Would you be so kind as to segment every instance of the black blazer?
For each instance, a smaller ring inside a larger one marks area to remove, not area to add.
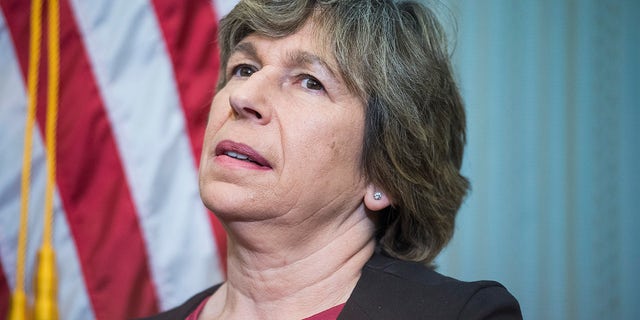
[[[339,316],[339,320],[392,320],[431,319],[435,320],[456,319],[522,319],[521,311],[517,300],[499,283],[492,281],[465,282],[444,276],[420,264],[398,260],[376,252],[363,268],[361,277]],[[220,286],[220,283],[194,296],[180,306],[155,316],[146,319],[151,320],[174,319],[185,319],[207,297],[212,295]]]

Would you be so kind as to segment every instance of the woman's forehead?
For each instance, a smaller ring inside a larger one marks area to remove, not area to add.
[[[331,48],[330,42],[331,36],[325,28],[321,27],[316,19],[310,18],[305,22],[295,31],[289,34],[282,36],[274,36],[262,31],[254,31],[247,34],[235,44],[231,50],[232,53],[238,50],[244,50],[245,43],[258,41],[271,42],[287,42],[301,50],[311,52],[315,55],[323,58],[323,60],[332,62],[335,58]]]
[[[247,35],[237,44],[231,49],[231,56],[238,54],[259,60],[268,52],[280,55],[291,65],[318,65],[329,71],[334,78],[339,79],[341,74],[337,61],[325,38],[320,35],[316,30],[316,23],[310,18],[298,31],[286,36],[277,38],[259,34],[254,32]]]

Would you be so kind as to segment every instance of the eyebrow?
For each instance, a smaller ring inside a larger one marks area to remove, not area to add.
[[[290,65],[319,65],[329,73],[331,77],[337,80],[341,79],[336,75],[336,73],[331,66],[323,58],[319,56],[306,51],[296,50],[298,51],[291,52],[288,57]]]
[[[319,65],[328,72],[331,77],[340,82],[340,78],[328,62],[326,62],[321,56],[302,50],[295,50],[297,51],[290,52],[287,57],[287,64],[292,66],[311,65]],[[255,60],[259,60],[257,50],[251,42],[240,42],[232,49],[231,55],[238,53],[246,55],[250,58]]]
[[[236,53],[241,53],[247,55],[251,58],[257,60],[258,56],[257,55],[257,51],[255,47],[252,43],[248,42],[239,42],[233,49],[231,53],[231,55],[235,54]]]

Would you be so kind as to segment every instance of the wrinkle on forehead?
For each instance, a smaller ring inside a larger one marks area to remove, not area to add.
[[[326,29],[318,26],[318,21],[310,17],[304,25],[294,33],[283,37],[272,37],[256,33],[249,34],[233,47],[230,56],[239,53],[257,61],[261,61],[259,52],[255,45],[250,39],[252,37],[275,40],[277,40],[293,36],[300,33],[305,33],[311,36],[306,38],[312,41],[310,48],[304,49],[294,49],[286,52],[286,64],[290,66],[318,66],[325,70],[329,76],[338,82],[344,84],[343,73],[338,66],[336,59],[327,46],[331,42],[327,41],[329,37],[323,34]]]

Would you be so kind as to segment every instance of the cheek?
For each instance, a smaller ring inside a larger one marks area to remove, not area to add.
[[[230,109],[225,102],[229,98],[219,92],[214,98],[211,104],[208,119],[207,125],[205,133],[205,139],[210,139],[220,128],[227,117]]]
[[[337,131],[337,135],[333,141],[332,152],[338,156],[340,161],[344,161],[351,164],[355,168],[359,168],[360,161],[363,143],[363,131],[361,127],[356,124],[352,124],[352,127],[345,128],[341,131]]]
[[[348,122],[335,119],[324,118],[322,121],[306,121],[305,126],[289,132],[289,137],[298,141],[291,147],[302,146],[297,150],[303,150],[298,155],[298,157],[315,162],[316,170],[327,171],[340,171],[343,175],[350,171],[358,176],[360,159],[363,142],[363,130],[362,126],[358,121]]]
[[[362,174],[361,165],[361,158],[363,146],[364,130],[364,121],[353,120],[342,125],[344,126],[335,129],[335,136],[332,142],[331,148],[334,155],[336,155],[338,161],[342,162],[345,167],[345,170],[348,170],[357,176]]]

